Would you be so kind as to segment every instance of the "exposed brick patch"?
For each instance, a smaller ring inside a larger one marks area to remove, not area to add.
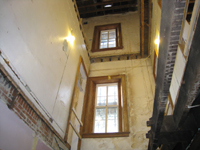
[[[24,97],[19,94],[18,96],[17,94],[18,92],[14,85],[8,79],[0,69],[0,100],[4,101],[9,107],[12,103],[13,104],[11,108],[19,118],[25,122],[33,131],[35,131],[38,136],[47,144],[52,147],[53,145],[53,140],[56,135],[55,134],[53,131],[38,114],[29,104],[25,99]],[[13,102],[14,100],[14,104]]]

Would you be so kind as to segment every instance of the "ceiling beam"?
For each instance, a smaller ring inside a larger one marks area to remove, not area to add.
[[[79,9],[83,8],[96,6],[100,5],[104,5],[116,3],[123,2],[134,2],[131,0],[115,0],[115,1],[101,2],[92,4],[88,4],[82,5],[83,4],[79,5],[78,6]]]
[[[99,12],[111,10],[121,9],[125,8],[136,7],[136,5],[135,4],[129,5],[130,4],[127,5],[115,6],[108,8],[99,9],[84,11],[80,11],[80,14],[86,14],[90,13]]]
[[[195,3],[195,0],[190,0],[189,3]]]

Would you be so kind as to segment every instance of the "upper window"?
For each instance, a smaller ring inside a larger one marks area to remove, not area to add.
[[[109,50],[123,49],[122,44],[121,28],[121,24],[119,23],[117,24],[111,24],[109,25],[95,26],[95,28],[93,37],[92,50],[90,51],[95,52]]]
[[[116,46],[116,29],[113,29],[109,30],[103,30],[102,29],[101,34],[100,37],[101,35],[100,40],[100,49],[109,48],[117,47]]]
[[[94,129],[94,133],[104,133],[113,132],[117,132],[119,131],[118,126],[119,119],[118,114],[118,85],[117,83],[114,83],[110,84],[98,84],[96,88],[96,97],[95,118]]]

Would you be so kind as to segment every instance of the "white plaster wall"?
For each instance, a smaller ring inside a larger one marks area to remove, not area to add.
[[[122,74],[126,74],[127,94],[129,118],[130,133],[129,137],[115,138],[86,138],[82,140],[81,150],[86,150],[143,150],[148,149],[148,139],[146,139],[146,133],[151,129],[146,126],[146,122],[152,115],[154,95],[154,91],[155,85],[153,75],[151,60],[149,57],[147,60],[143,59],[131,60],[116,61],[106,62],[95,63],[91,64],[90,71],[90,77],[99,76],[115,75]]]
[[[51,0],[29,0],[31,1],[22,0],[18,1],[14,0],[0,0],[0,49],[15,71],[24,83],[22,84],[27,84],[30,88],[32,92],[39,101],[40,105],[44,106],[43,110],[31,97],[32,102],[34,103],[47,119],[49,119],[46,114],[53,117],[54,120],[52,124],[62,137],[64,137],[68,116],[69,109],[73,90],[75,77],[80,56],[83,57],[87,70],[89,70],[89,61],[80,29],[72,1],[70,0],[61,0],[57,1]],[[69,58],[67,59],[65,52],[62,50],[64,38],[67,37],[72,27],[73,29],[72,33],[75,37],[75,41],[73,45],[69,45]],[[16,80],[16,82],[21,84],[22,83]],[[43,112],[45,108],[46,113]]]
[[[98,17],[86,18],[88,19],[83,19],[83,22],[87,22],[88,24],[83,25],[84,31],[87,37],[87,38],[89,45],[90,55],[91,57],[104,56],[119,55],[126,54],[139,53],[140,51],[140,32],[139,17],[139,13],[137,12],[128,12],[130,13],[119,14],[102,16]],[[91,52],[91,49],[93,37],[94,27],[98,25],[112,24],[115,23],[121,23],[121,24],[122,37],[123,49],[107,51],[103,52]]]

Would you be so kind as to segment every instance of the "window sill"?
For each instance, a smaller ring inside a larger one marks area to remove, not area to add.
[[[124,47],[122,46],[118,47],[111,48],[97,49],[93,49],[90,51],[95,52],[100,52],[104,51],[115,50],[122,49]]]
[[[122,137],[128,137],[130,132],[118,132],[114,133],[88,133],[82,134],[82,138],[107,138]]]

